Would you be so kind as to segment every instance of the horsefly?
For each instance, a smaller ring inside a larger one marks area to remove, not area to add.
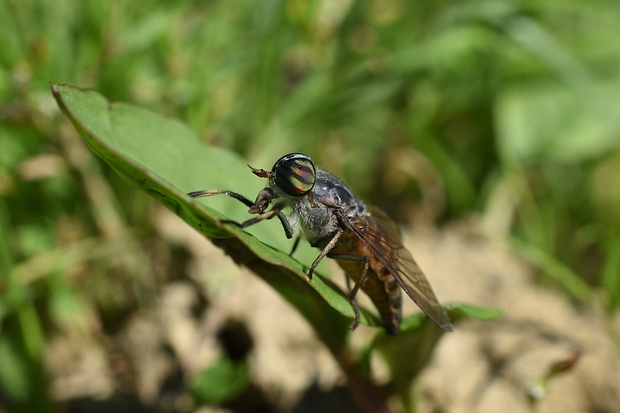
[[[397,335],[400,329],[402,300],[401,288],[428,317],[444,330],[452,331],[453,327],[446,313],[439,303],[428,281],[408,250],[404,248],[397,225],[380,209],[365,204],[358,200],[341,180],[326,171],[316,168],[310,158],[303,154],[293,153],[281,157],[270,171],[249,167],[255,175],[269,180],[268,186],[260,191],[254,203],[240,194],[227,190],[205,190],[188,193],[193,198],[223,194],[235,198],[249,207],[249,213],[259,215],[242,223],[227,221],[221,222],[245,228],[267,219],[278,217],[288,238],[293,238],[295,228],[299,225],[304,237],[321,252],[311,265],[307,275],[309,281],[318,265],[325,256],[336,260],[347,276],[355,282],[348,296],[355,314],[355,320],[350,329],[354,329],[360,324],[360,312],[355,298],[360,288],[368,295],[379,311],[384,328],[388,334]],[[287,218],[282,211],[289,206],[292,211]]]

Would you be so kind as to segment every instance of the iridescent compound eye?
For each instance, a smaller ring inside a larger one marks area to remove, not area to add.
[[[308,156],[301,154],[296,153],[286,155],[279,159],[274,165],[272,169],[274,176],[274,184],[285,194],[292,197],[300,197],[305,195],[313,189],[316,179],[316,172],[315,167],[311,160]]]

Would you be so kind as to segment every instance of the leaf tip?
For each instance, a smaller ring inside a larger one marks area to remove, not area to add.
[[[59,93],[58,85],[55,83],[54,82],[50,82],[50,86],[53,94],[54,95],[60,94]]]
[[[444,331],[449,332],[453,332],[454,330],[454,329],[453,325],[449,322],[441,325],[440,326]]]

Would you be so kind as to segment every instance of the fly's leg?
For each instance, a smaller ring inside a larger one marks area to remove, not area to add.
[[[345,275],[345,279],[348,291],[349,291],[350,294],[352,290],[351,288],[350,281],[350,277],[346,276]],[[333,257],[335,256],[330,257],[334,259],[337,259]]]
[[[221,194],[225,194],[229,196],[238,200],[246,205],[246,206],[251,207],[255,204],[253,202],[242,195],[232,191],[226,190],[203,190],[201,191],[197,191],[188,193],[189,197],[196,198],[210,196]]]
[[[364,265],[362,272],[359,279],[351,290],[350,286],[350,281],[348,276],[346,276],[347,287],[350,289],[349,300],[353,308],[355,315],[355,319],[353,325],[350,326],[350,330],[354,330],[360,325],[360,314],[358,305],[355,298],[359,290],[367,280],[368,276],[369,261],[368,257],[364,256],[341,254],[329,255],[329,257],[336,260],[343,260],[363,263]]]
[[[270,219],[279,214],[281,214],[281,210],[272,209],[272,210],[248,220],[241,223],[231,220],[219,220],[220,224],[227,224],[234,225],[240,228],[244,229],[261,221]]]
[[[292,238],[293,234],[293,230],[287,219],[281,211],[281,205],[275,205],[271,210],[265,213],[262,213],[256,217],[240,223],[230,220],[221,220],[219,224],[231,224],[243,229],[255,224],[264,220],[273,218],[273,216],[277,216],[281,223],[288,239]],[[225,194],[241,202],[250,208],[251,212],[255,212],[251,210],[257,207],[257,203],[253,202],[242,195],[232,191],[226,190],[203,190],[188,193],[189,197],[196,198],[210,196],[221,194]],[[270,194],[267,194],[266,199],[262,200],[265,202],[255,213],[264,211],[271,199],[269,199]]]
[[[293,236],[293,229],[290,224],[288,220],[282,212],[279,206],[275,206],[273,210],[277,210],[276,214],[281,223],[282,226],[285,232],[287,239],[291,239]],[[293,250],[290,255],[293,253],[299,241],[299,237],[295,243],[293,249]]]
[[[338,228],[336,232],[332,238],[323,249],[319,255],[314,261],[311,266],[306,277],[309,282],[312,278],[312,276],[314,271],[323,258],[333,249],[341,235],[343,234],[343,229]]]
[[[223,224],[229,224],[234,225],[240,228],[244,229],[261,221],[270,219],[277,215],[282,225],[286,235],[289,240],[293,235],[293,231],[291,226],[287,219],[277,206],[271,210],[241,223],[231,220],[221,220],[220,223]]]
[[[364,267],[360,278],[353,288],[350,292],[349,299],[354,311],[355,316],[355,320],[353,324],[350,328],[352,330],[356,329],[360,323],[360,315],[359,308],[355,299],[356,295],[360,288],[366,281],[369,264],[368,256],[361,256],[342,254],[333,254],[328,257],[338,260],[346,260],[360,262],[364,263]],[[328,242],[319,255],[312,264],[306,278],[309,282],[315,269],[321,261],[335,246],[338,240],[345,230],[339,228],[332,238],[329,242]]]
[[[295,240],[291,250],[289,254],[289,256],[292,256],[296,250],[299,244],[300,240],[301,237],[299,235]]]

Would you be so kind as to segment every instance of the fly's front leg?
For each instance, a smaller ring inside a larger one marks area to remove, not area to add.
[[[187,194],[193,198],[205,197],[214,195],[225,194],[233,198],[238,200],[250,208],[254,207],[256,204],[242,195],[232,191],[226,190],[202,190],[200,191],[191,192]],[[258,216],[254,218],[241,223],[231,220],[220,220],[219,224],[231,224],[241,228],[245,228],[263,220],[268,219],[276,215],[279,211],[272,210],[267,213]]]
[[[226,190],[203,190],[201,191],[196,191],[188,193],[189,197],[196,198],[210,196],[221,194],[225,194],[229,196],[238,200],[243,203],[247,206],[250,207],[254,206],[254,202],[253,202],[242,195],[232,191]]]
[[[291,250],[289,254],[289,256],[292,256],[296,250],[299,244],[301,238],[302,237],[298,236],[297,237],[295,240]]]
[[[256,217],[240,223],[232,220],[222,220],[218,222],[221,224],[230,224],[244,229],[248,227],[264,220],[270,219],[277,216],[282,225],[286,235],[290,239],[293,235],[293,230],[287,219],[281,211],[284,205],[277,204],[268,212],[264,212],[269,205],[277,196],[271,189],[265,188],[259,194],[255,202],[253,202],[242,195],[232,191],[226,190],[204,190],[187,193],[190,197],[195,198],[210,196],[221,194],[225,194],[241,202],[249,207],[249,212],[255,214],[261,214]]]
[[[359,262],[364,264],[360,277],[351,290],[350,287],[350,281],[348,276],[346,275],[347,287],[350,289],[349,300],[353,308],[355,315],[355,319],[353,325],[350,326],[350,330],[355,330],[359,326],[361,318],[358,305],[355,298],[359,290],[366,281],[368,277],[369,259],[365,256],[342,254],[335,254],[328,256],[333,259],[338,260]]]
[[[277,213],[276,213],[280,221],[285,232],[286,237],[290,240],[293,236],[293,229],[290,224],[288,220],[281,211],[280,206],[276,205],[274,208],[275,211],[277,207]],[[296,247],[299,242],[299,237],[298,237],[294,244],[293,249],[290,255],[292,255],[292,254],[296,248]]]
[[[242,223],[237,223],[236,221],[228,220],[223,220],[219,223],[226,224],[231,224],[239,227],[244,229],[259,222],[273,218],[276,215],[279,219],[285,232],[287,238],[290,239],[293,235],[293,231],[291,226],[287,219],[281,211],[279,205],[277,205],[269,211],[261,214],[257,216]]]
[[[240,228],[244,229],[248,227],[264,220],[267,220],[272,218],[280,213],[281,215],[281,211],[276,209],[272,209],[272,210],[248,220],[241,223],[231,220],[219,220],[220,224],[227,224],[234,225]]]

